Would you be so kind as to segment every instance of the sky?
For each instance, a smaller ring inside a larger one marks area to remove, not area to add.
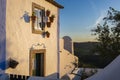
[[[107,10],[109,10],[109,7],[112,7],[117,10],[120,10],[120,0],[54,0],[64,6],[64,9],[61,9],[60,12],[60,37],[62,38],[64,36],[70,36],[74,42],[81,42],[96,41],[95,36],[90,35],[92,34],[91,29],[94,29],[98,23],[100,23],[102,21],[103,17],[105,17],[107,13]]]

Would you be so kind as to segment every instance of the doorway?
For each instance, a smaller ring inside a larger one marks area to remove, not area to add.
[[[45,67],[45,51],[37,50],[32,50],[31,52],[30,61],[31,59],[30,64],[30,75],[33,76],[37,76],[44,77]]]

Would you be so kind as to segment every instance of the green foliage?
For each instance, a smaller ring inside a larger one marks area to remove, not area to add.
[[[118,11],[110,7],[110,10],[109,8],[107,16],[103,18],[104,23],[102,24],[98,24],[96,29],[93,29],[92,32],[97,36],[96,40],[97,39],[99,43],[99,45],[97,45],[95,49],[97,53],[98,52],[100,55],[104,56],[104,58],[108,57],[112,57],[114,58],[118,55],[120,54],[120,11]]]
[[[114,58],[109,57],[105,57],[105,58],[104,60],[103,56],[97,55],[81,55],[81,57],[79,57],[79,61],[78,65],[79,67],[88,68],[103,68],[109,64],[113,59]]]

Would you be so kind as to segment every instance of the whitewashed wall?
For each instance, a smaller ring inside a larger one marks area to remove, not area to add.
[[[72,63],[76,62],[77,64],[78,62],[78,58],[71,53],[65,49],[64,48],[64,44],[65,46],[64,41],[63,39],[60,39],[60,77],[64,76],[66,74],[71,72],[75,67]],[[77,59],[77,63],[76,60],[75,59]]]
[[[5,56],[6,50],[5,52],[6,48],[5,49],[6,45],[5,47],[6,41],[5,43],[6,39],[6,27],[5,23],[6,17],[6,0],[0,0],[0,71],[3,70],[5,70],[5,62],[6,54]]]
[[[6,18],[7,16],[6,23],[6,36],[7,42],[6,40],[7,52],[7,59],[11,58],[14,59],[19,62],[18,66],[14,69],[11,69],[11,68],[6,71],[8,73],[16,74],[29,75],[29,60],[30,48],[31,48],[33,44],[42,43],[44,43],[46,48],[46,54],[45,59],[46,57],[45,68],[45,75],[47,76],[51,74],[57,73],[57,52],[58,48],[57,37],[58,19],[58,8],[49,3],[44,0],[7,0],[7,7]],[[45,28],[47,29],[45,30],[50,32],[50,38],[44,38],[39,34],[34,34],[32,33],[32,29],[31,20],[30,23],[26,23],[23,18],[21,18],[25,13],[25,11],[29,13],[30,17],[32,14],[32,2],[36,3],[43,7],[45,7],[45,10],[49,9],[53,15],[54,13],[55,15],[55,19],[53,24],[52,22],[51,28]]]

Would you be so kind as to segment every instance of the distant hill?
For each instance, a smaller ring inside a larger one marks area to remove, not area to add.
[[[74,42],[74,51],[75,55],[79,55],[77,54],[82,55],[93,55],[94,53],[92,51],[94,48],[96,44],[97,46],[98,42]]]
[[[79,59],[79,63],[80,61],[79,66],[80,67],[92,67],[103,68],[107,65],[112,61],[111,58],[107,58],[103,60],[103,59],[100,55],[96,55],[94,51],[93,53],[93,49],[96,47],[94,46],[99,44],[99,42],[74,42],[74,53]]]

